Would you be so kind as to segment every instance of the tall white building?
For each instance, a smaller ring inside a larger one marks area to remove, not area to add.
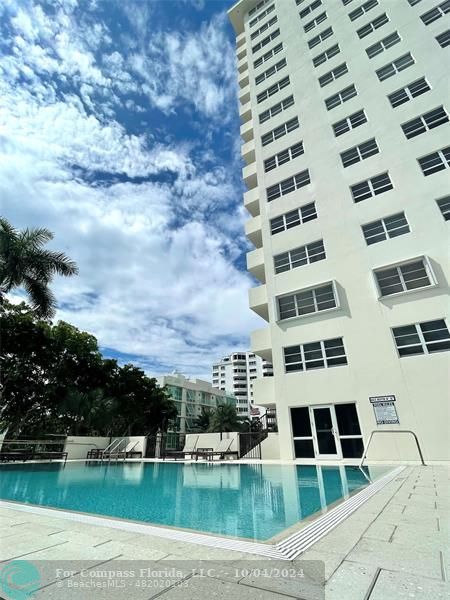
[[[236,398],[236,409],[239,416],[245,417],[251,414],[251,405],[255,404],[254,399],[253,382],[258,378],[267,377],[273,375],[272,364],[251,352],[246,351],[231,354],[213,365],[212,374],[212,381],[213,387],[232,393]]]
[[[243,201],[251,216],[245,232],[256,248],[247,255],[248,269],[261,283],[250,291],[250,307],[267,321],[267,327],[252,333],[251,350],[273,364],[274,376],[254,382],[254,402],[277,407],[281,458],[320,461],[357,459],[372,431],[395,431],[374,437],[372,458],[392,460],[417,457],[413,437],[398,430],[412,430],[417,436],[426,460],[449,460],[449,390],[447,373],[450,345],[448,313],[449,302],[448,221],[450,217],[450,138],[448,89],[449,2],[431,0],[241,0],[228,11],[236,36],[244,182],[248,186]]]

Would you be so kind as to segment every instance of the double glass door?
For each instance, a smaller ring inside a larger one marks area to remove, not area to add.
[[[355,403],[319,405],[290,408],[291,415],[295,458],[345,459],[350,458],[357,458],[361,456],[363,451],[363,444],[361,431]]]

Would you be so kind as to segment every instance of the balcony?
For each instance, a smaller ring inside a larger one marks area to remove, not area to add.
[[[256,313],[268,322],[269,321],[268,304],[267,292],[266,285],[263,285],[255,287],[249,289],[249,307]]]
[[[244,143],[241,147],[241,155],[244,161],[248,164],[252,163],[256,160],[255,149],[255,143],[254,139],[253,139],[248,142]]]
[[[245,56],[239,60],[237,64],[239,73],[242,73],[246,71],[244,70],[248,70],[248,61],[246,56]]]
[[[253,217],[260,215],[259,196],[258,188],[255,188],[245,193],[244,194],[244,206]]]
[[[256,330],[251,333],[251,341],[250,345],[253,352],[261,357],[266,360],[272,362],[272,349],[270,327],[265,328]]]
[[[244,123],[251,119],[252,115],[251,107],[251,103],[247,102],[246,104],[240,106],[239,110],[240,120],[241,118],[241,123]]]
[[[257,175],[256,162],[246,165],[243,169],[243,178],[244,182],[249,190],[254,189],[257,185]]]
[[[239,74],[238,78],[238,82],[239,86],[241,89],[249,85],[249,76],[248,71],[240,74]]]
[[[239,100],[241,105],[243,105],[249,102],[250,100],[250,87],[251,86],[247,85],[239,90]]]
[[[275,382],[273,377],[266,377],[262,378],[259,378],[253,381],[253,400],[254,404],[258,405],[267,406],[275,406],[275,391],[274,384]]]
[[[238,48],[245,44],[246,39],[245,32],[243,32],[236,36],[236,47]]]
[[[253,243],[256,248],[260,248],[262,245],[262,233],[261,218],[259,215],[249,220],[245,223],[245,233],[247,238]]]
[[[264,256],[262,248],[258,248],[254,250],[247,253],[247,270],[251,272],[261,283],[265,283],[265,273]]]
[[[240,126],[240,134],[242,139],[246,142],[247,142],[253,139],[254,138],[253,123],[253,122],[254,121],[250,120]]]

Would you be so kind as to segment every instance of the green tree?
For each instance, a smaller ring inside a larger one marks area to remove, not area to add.
[[[207,432],[209,429],[211,421],[211,410],[205,407],[201,407],[201,413],[195,420],[194,426],[196,431],[201,432]]]
[[[22,231],[17,230],[4,218],[0,218],[0,301],[4,300],[4,295],[16,288],[23,287],[27,293],[33,309],[39,317],[50,318],[55,314],[56,300],[49,287],[54,275],[71,276],[77,274],[78,269],[75,263],[62,252],[45,249],[44,245],[53,239],[53,234],[45,228],[26,229]]]
[[[241,421],[237,415],[236,408],[231,405],[224,404],[218,406],[211,416],[209,431],[212,432],[230,432],[241,431],[242,427]]]
[[[159,387],[155,379],[147,377],[143,371],[131,365],[119,366],[116,360],[102,358],[95,337],[61,320],[56,326],[40,319],[26,304],[14,305],[5,300],[0,306],[0,325],[2,333],[2,344],[0,350],[0,432],[8,427],[8,437],[27,435],[39,436],[45,433],[119,435],[145,435],[176,416],[176,407],[164,389]]]

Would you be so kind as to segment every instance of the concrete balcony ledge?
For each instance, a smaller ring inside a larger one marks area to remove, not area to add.
[[[247,142],[254,139],[253,121],[251,120],[250,120],[240,126],[240,134],[242,139],[246,142]]]
[[[250,337],[251,341],[250,346],[252,351],[263,358],[271,362],[272,362],[272,348],[271,335],[270,328],[268,327],[263,329],[259,329],[252,332]]]
[[[248,83],[246,86],[240,89],[239,96],[239,100],[241,105],[247,104],[250,100],[250,87]]]
[[[241,145],[241,155],[244,161],[248,164],[252,163],[256,160],[255,149],[255,143],[254,139],[253,139]]]
[[[238,48],[245,44],[246,39],[245,32],[243,32],[236,36],[236,47]]]
[[[262,230],[261,219],[260,215],[259,215],[249,220],[245,223],[245,233],[247,238],[254,244],[256,248],[260,248],[262,245]]]
[[[254,287],[249,289],[249,307],[256,313],[268,322],[269,320],[268,306],[268,302],[267,289],[265,284],[260,286]]]
[[[244,194],[244,207],[248,210],[250,214],[254,217],[258,216],[260,213],[259,199],[259,195],[258,188],[255,188],[245,193]]]
[[[271,406],[275,405],[275,396],[274,377],[264,377],[253,380],[253,400],[254,404],[258,405],[267,406]],[[253,352],[255,350],[252,348]]]
[[[240,120],[241,118],[241,123],[245,123],[246,122],[252,118],[251,104],[252,103],[248,102],[245,104],[240,106],[239,110]]]
[[[239,86],[241,89],[249,85],[249,76],[248,71],[244,72],[239,74],[238,78],[238,82]]]
[[[240,59],[239,58],[237,65],[239,74],[240,73],[242,73],[246,71],[248,72],[248,61],[246,56],[245,56]]]
[[[243,168],[243,176],[244,182],[249,190],[254,189],[257,185],[257,175],[256,162],[255,162],[248,165]]]
[[[258,248],[254,250],[247,253],[247,270],[251,272],[261,283],[265,283],[265,273],[264,256],[262,248]]]

